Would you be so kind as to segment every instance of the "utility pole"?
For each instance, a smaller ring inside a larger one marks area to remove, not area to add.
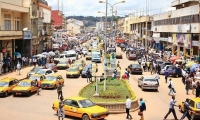
[[[105,44],[104,47],[105,47],[105,51],[104,52],[105,52],[104,58],[105,60],[104,61],[105,61],[104,64],[107,64],[107,7],[108,7],[108,0],[106,0],[106,25],[105,25],[106,30],[105,30]],[[105,70],[104,91],[106,91],[106,80],[107,80],[107,74],[106,74],[106,70]],[[106,68],[106,69],[108,69]],[[107,67],[107,66],[106,66]]]
[[[59,10],[59,0],[58,1],[58,12]]]

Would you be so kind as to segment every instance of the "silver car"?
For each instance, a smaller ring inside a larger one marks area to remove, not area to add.
[[[156,80],[154,76],[142,76],[142,77],[138,79],[138,87],[141,87],[142,91],[146,90],[144,89],[149,89],[158,91],[158,85],[159,87],[158,82],[157,80]]]
[[[30,71],[27,73],[27,78],[34,74],[35,74],[40,70],[44,68],[40,66],[39,67],[35,67]]]

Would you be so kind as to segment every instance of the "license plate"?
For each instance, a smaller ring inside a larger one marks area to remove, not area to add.
[[[21,95],[21,93],[16,93],[17,95]]]
[[[138,70],[140,69],[136,69],[134,70]]]
[[[105,118],[107,116],[105,115],[104,115],[99,118]]]
[[[73,75],[70,75],[70,77],[73,77]]]
[[[44,87],[47,88],[47,86]]]

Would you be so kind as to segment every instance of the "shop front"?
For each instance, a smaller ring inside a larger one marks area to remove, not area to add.
[[[171,51],[172,54],[174,54],[174,47],[172,37],[168,37],[167,44],[168,50]]]
[[[198,41],[196,41],[192,40],[192,43],[193,55],[199,55],[200,42]]]
[[[190,55],[193,55],[193,49],[191,49],[191,34],[173,34],[173,38],[171,39],[173,39],[173,43],[176,49],[175,48],[175,53],[177,56],[181,56],[190,57]]]

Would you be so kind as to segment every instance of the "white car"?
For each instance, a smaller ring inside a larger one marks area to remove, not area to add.
[[[142,90],[149,89],[158,91],[158,83],[154,76],[142,76],[142,77],[138,79],[138,87],[141,87]]]
[[[88,54],[88,50],[86,48],[82,50],[82,52],[85,56],[86,55]]]
[[[174,66],[172,65],[167,65],[163,67],[162,66],[160,73],[162,75],[164,75],[165,71],[167,68],[167,67]]]
[[[42,69],[40,70],[35,74],[45,75],[43,76],[47,77],[46,76],[54,74],[54,71],[49,69]]]

